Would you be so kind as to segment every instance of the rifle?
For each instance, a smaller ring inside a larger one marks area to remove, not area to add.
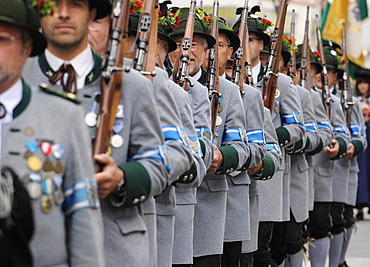
[[[288,64],[288,76],[290,76],[293,81],[296,74],[296,54],[294,50],[292,50],[291,53],[291,57]],[[290,37],[292,38],[293,42],[293,47],[295,47],[294,37],[295,33],[295,11],[293,8],[292,13],[292,19],[291,24]]]
[[[285,19],[288,5],[287,0],[282,0],[280,5],[276,24],[272,35],[270,48],[267,67],[266,71],[264,75],[263,93],[264,105],[266,107],[271,111],[272,111],[274,104],[275,95],[277,86],[277,81],[279,69],[279,63],[281,56],[282,41],[284,28]]]
[[[343,110],[345,114],[346,119],[346,123],[349,128],[350,125],[350,120],[352,109],[351,107],[355,104],[354,103],[352,97],[352,92],[350,83],[348,79],[349,75],[348,74],[348,66],[346,48],[346,30],[345,23],[343,23],[342,26],[342,56],[343,56],[345,60],[343,72],[343,76],[340,82],[340,86],[342,90],[342,97],[341,101]]]
[[[248,0],[245,0],[244,6],[241,11],[239,8],[236,13],[239,14],[241,13],[241,19],[239,31],[240,46],[237,50],[235,54],[235,60],[233,66],[233,70],[232,81],[239,86],[241,94],[244,95],[244,88],[243,84],[245,79],[246,84],[253,85],[253,79],[251,63],[249,51],[249,36],[247,23],[248,11]]]
[[[218,16],[219,4],[218,0],[214,0],[213,7],[213,18],[212,22],[211,35],[216,39],[216,43],[213,47],[209,49],[208,66],[206,80],[206,87],[208,88],[209,96],[211,103],[211,113],[212,129],[212,133],[215,133],[216,122],[218,111],[219,102],[219,98],[221,95],[219,92],[219,79],[218,56],[218,33],[219,29],[218,24],[219,17]]]
[[[307,65],[309,61],[310,63],[309,44],[309,7],[307,7],[306,19],[305,24],[305,28],[303,44],[302,49],[301,63],[300,70],[300,85],[305,88],[307,89],[308,88],[307,83]]]
[[[179,58],[176,60],[173,71],[173,78],[175,82],[185,90],[187,89],[187,83],[188,81],[190,86],[194,86],[188,77],[188,69],[191,51],[193,33],[195,20],[196,0],[191,0],[189,12],[186,25],[185,32],[182,42],[182,46],[179,52]]]
[[[157,35],[158,19],[158,1],[154,0],[146,0],[144,5],[144,9],[140,16],[137,34],[137,38],[135,52],[135,56],[133,60],[133,68],[139,71],[149,79],[152,80],[155,75],[155,58],[156,50],[154,51],[152,50],[154,45],[156,45],[156,41],[154,43],[149,41],[153,38],[152,34],[155,34],[155,40],[157,39]],[[153,55],[149,57],[148,55]],[[157,5],[157,9],[155,8]],[[156,10],[157,12],[153,12]],[[156,46],[154,48],[155,50]]]
[[[110,142],[112,135],[112,131],[115,120],[117,110],[121,95],[122,79],[122,70],[129,71],[129,68],[123,68],[123,62],[125,51],[129,46],[129,16],[130,0],[114,0],[111,17],[110,34],[106,56],[103,61],[102,68],[101,90],[99,116],[93,150],[94,155],[107,152],[109,147]],[[100,166],[96,166],[98,171],[100,170]]]
[[[327,114],[329,120],[330,120],[331,114],[330,107],[331,103],[331,99],[329,87],[328,82],[326,62],[325,58],[323,45],[321,40],[321,32],[319,24],[319,19],[317,14],[316,16],[316,30],[318,46],[318,52],[320,53],[321,57],[322,71],[321,76],[322,74],[322,87],[323,85],[322,92],[323,104]]]

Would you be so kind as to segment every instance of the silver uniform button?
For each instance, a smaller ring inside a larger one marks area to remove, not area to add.
[[[143,194],[140,198],[140,202],[142,202],[146,200],[145,194],[144,196]]]
[[[137,204],[141,201],[137,198],[135,198],[132,203],[135,204]]]
[[[285,144],[288,144],[288,140],[285,140]]]
[[[192,180],[194,176],[195,175],[191,174],[189,175],[189,179],[191,179]]]
[[[186,181],[189,177],[186,175],[183,177],[183,181]]]
[[[97,124],[97,114],[93,112],[89,112],[85,114],[85,116],[84,120],[87,126],[90,127],[95,127]]]

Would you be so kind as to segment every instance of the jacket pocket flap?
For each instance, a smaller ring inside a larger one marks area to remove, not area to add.
[[[327,168],[321,167],[317,167],[318,172],[320,176],[326,176],[330,177],[333,176],[333,168]]]
[[[205,182],[207,182],[207,185],[210,191],[212,192],[227,191],[228,189],[228,187],[226,179],[209,179]]]
[[[302,172],[306,171],[309,167],[306,161],[306,160],[303,159],[299,161],[298,166],[299,171]]]
[[[142,218],[138,215],[134,216],[114,219],[119,228],[122,234],[125,235],[135,232],[146,232],[146,227],[144,222]]]

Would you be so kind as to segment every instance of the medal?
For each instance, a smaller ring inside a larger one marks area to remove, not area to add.
[[[43,172],[41,176],[42,176],[41,185],[42,189],[42,193],[45,195],[49,195],[53,193],[55,189],[54,178],[54,172]]]
[[[55,174],[54,177],[54,182],[56,186],[56,187],[60,188],[61,187],[63,182],[63,178],[62,174]]]
[[[44,162],[42,167],[44,171],[48,172],[53,171],[54,168],[52,162],[48,159],[50,158],[46,158],[46,160]]]
[[[95,127],[97,124],[97,114],[93,112],[89,112],[85,114],[84,120],[87,126],[90,127]]]
[[[62,188],[60,188],[56,189],[53,193],[53,196],[56,204],[59,205],[61,205],[64,201],[64,194],[62,190],[60,189]]]
[[[54,172],[58,174],[63,173],[64,168],[63,165],[60,160],[64,155],[64,147],[63,145],[55,144],[52,147],[52,152],[53,156],[57,159],[57,161],[54,167]]]
[[[27,127],[25,127],[23,131],[23,133],[27,136],[32,136],[34,132],[32,128],[29,126]]]
[[[124,142],[123,137],[118,134],[116,134],[112,136],[111,139],[111,143],[112,147],[117,148],[118,148],[122,146]]]
[[[280,91],[277,89],[276,88],[275,95],[275,99],[279,97],[280,95]]]
[[[33,171],[37,171],[41,170],[42,166],[43,165],[41,160],[37,157],[34,155],[30,155],[32,156],[28,157],[27,161],[27,165],[29,169]]]
[[[54,201],[53,197],[52,197],[49,195],[44,195],[42,199],[42,210],[46,213],[47,213],[51,212],[54,206]]]
[[[118,104],[116,115],[116,119],[120,119],[124,118],[124,108],[122,104],[120,104],[119,106]]]
[[[24,158],[27,159],[31,156],[32,156],[32,151],[31,153],[28,149],[24,154]]]
[[[42,151],[46,157],[45,162],[44,160],[43,167],[44,171],[48,172],[53,170],[53,165],[49,158],[52,152],[52,144],[48,142],[40,142],[39,145]]]
[[[218,113],[221,113],[223,110],[223,106],[220,104],[218,104]]]
[[[216,126],[220,126],[222,123],[222,118],[219,116],[217,116],[216,121]]]
[[[22,182],[26,184],[30,182],[31,181],[30,176],[30,174],[29,173],[25,174],[22,178]]]
[[[41,195],[42,189],[41,191],[41,186],[39,182],[29,182],[26,186],[28,193],[30,197],[30,198],[34,199],[38,199]]]
[[[54,167],[54,170],[56,174],[62,174],[64,170],[64,167],[60,161],[57,161]]]

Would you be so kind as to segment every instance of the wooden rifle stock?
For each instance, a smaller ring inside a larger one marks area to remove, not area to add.
[[[291,53],[291,57],[288,64],[288,76],[290,76],[293,81],[296,74],[296,54],[294,50],[295,49],[292,49]],[[295,36],[295,11],[293,8],[292,13],[292,17],[290,34],[290,38],[292,38],[293,42],[293,48],[295,47],[294,34]]]
[[[182,45],[179,52],[179,56],[175,63],[173,71],[173,78],[174,82],[181,86],[185,90],[187,90],[187,82],[189,82],[188,75],[188,69],[191,53],[192,42],[195,19],[196,5],[196,0],[191,0],[190,6],[189,13],[187,20],[184,36],[182,41]],[[188,83],[192,86],[192,83]]]
[[[352,107],[354,104],[352,97],[352,92],[351,85],[349,81],[348,66],[347,54],[346,50],[346,27],[344,22],[342,25],[342,55],[345,60],[344,64],[343,75],[343,76],[340,81],[340,86],[342,90],[342,97],[341,101],[343,110],[346,118],[346,123],[349,128],[350,125],[350,121],[352,109]]]
[[[144,9],[140,16],[137,34],[137,38],[135,52],[135,56],[133,60],[133,68],[139,71],[149,79],[152,80],[155,75],[155,53],[154,56],[154,62],[152,58],[148,59],[149,52],[150,46],[154,44],[150,42],[150,37],[152,32],[156,37],[157,35],[157,31],[155,32],[153,33],[153,26],[158,23],[158,19],[154,11],[156,4],[156,0],[146,0],[144,4]]]
[[[301,59],[300,72],[300,85],[305,88],[308,89],[307,82],[307,67],[309,60],[310,62],[309,45],[309,7],[307,7],[305,26],[304,38],[303,42]]]
[[[319,19],[317,14],[316,16],[316,30],[318,46],[318,52],[320,53],[321,57],[322,71],[321,76],[322,76],[321,80],[322,88],[322,96],[323,104],[327,114],[328,119],[330,120],[331,116],[331,109],[330,111],[331,100],[330,91],[328,83],[328,76],[324,51],[324,49],[321,37],[321,32],[319,24]]]
[[[123,42],[128,42],[129,36],[129,16],[130,0],[115,0],[112,7],[110,35],[107,52],[103,62],[101,86],[101,91],[100,104],[96,134],[94,142],[93,153],[95,155],[107,152],[110,144],[110,140],[112,135],[112,131],[115,120],[117,110],[121,95],[123,62],[125,51],[124,51],[128,46],[123,47]],[[100,171],[100,166],[97,166],[97,171]]]
[[[279,63],[281,56],[282,41],[286,14],[288,4],[286,0],[282,0],[280,5],[276,24],[272,35],[267,67],[266,72],[264,76],[263,97],[264,101],[264,106],[272,111],[274,104],[275,95],[277,87],[277,81],[279,69]]]
[[[206,86],[208,90],[211,103],[211,113],[212,133],[215,133],[216,127],[216,123],[218,111],[220,93],[219,92],[219,79],[218,56],[218,33],[219,29],[218,24],[219,17],[218,16],[219,3],[218,0],[214,0],[213,7],[213,18],[212,23],[211,34],[216,40],[215,46],[209,49],[208,66],[206,80]]]

